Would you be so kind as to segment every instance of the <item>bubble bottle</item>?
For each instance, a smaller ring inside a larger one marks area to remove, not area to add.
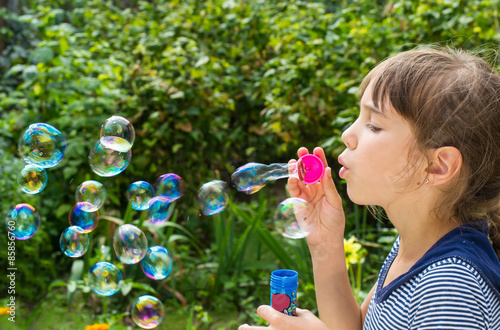
[[[274,309],[287,315],[296,316],[297,297],[298,279],[298,274],[295,270],[281,269],[280,270],[276,270],[271,273],[270,288],[271,286],[270,304]]]
[[[293,177],[297,178],[306,184],[314,184],[320,180],[324,173],[324,165],[320,158],[312,154],[308,154],[301,157],[295,164],[279,163],[275,163],[268,165],[256,163],[249,163],[239,168],[233,173],[231,177],[233,184],[237,190],[248,194],[252,194],[263,188],[268,183],[283,178]]]

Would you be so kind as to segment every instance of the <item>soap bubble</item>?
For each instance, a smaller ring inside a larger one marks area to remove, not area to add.
[[[131,202],[131,207],[135,210],[145,210],[149,208],[149,202],[154,195],[154,191],[152,186],[148,182],[142,181],[138,181],[133,183],[128,187],[127,192],[127,199]]]
[[[313,218],[312,220],[311,215],[313,208],[309,202],[299,198],[288,198],[280,203],[276,210],[274,217],[274,223],[275,227],[284,237],[296,239],[307,237],[314,227]]]
[[[165,248],[161,246],[154,246],[149,248],[147,253],[145,257],[141,260],[141,267],[146,276],[152,279],[157,280],[161,280],[167,277],[170,273],[172,268],[173,262],[172,256],[169,251]]]
[[[227,184],[223,181],[215,180],[210,182],[206,183],[199,189],[198,194],[198,199],[202,210],[205,215],[211,215],[219,213],[223,211],[227,205],[228,198],[227,191]]]
[[[62,252],[66,255],[70,257],[77,258],[83,256],[87,251],[89,247],[89,238],[88,234],[84,232],[83,228],[76,226],[71,226],[64,230],[60,237],[59,244]]]
[[[25,162],[43,168],[48,168],[56,166],[64,157],[66,150],[66,140],[60,131],[50,125],[43,123],[36,123],[30,125],[21,136],[18,145],[18,149],[21,156]]]
[[[102,177],[108,177],[115,176],[119,174],[125,170],[128,166],[130,162],[132,154],[131,149],[127,152],[122,152],[105,147],[101,142],[97,142],[92,149],[89,154],[89,163],[91,168],[93,172]]]
[[[248,163],[243,166],[239,167],[231,176],[232,181],[235,188],[239,191],[244,192],[248,194],[252,194],[262,189],[266,185],[266,181],[268,170],[268,166],[263,164],[255,163]]]
[[[157,196],[162,196],[167,197],[170,202],[174,201],[182,196],[184,192],[185,186],[184,180],[179,176],[173,173],[170,173],[159,176],[154,185],[154,188]]]
[[[19,173],[17,177],[18,184],[21,190],[29,194],[36,194],[43,190],[46,186],[47,182],[47,174],[45,169],[39,167],[31,164],[27,164]]]
[[[114,294],[119,291],[123,283],[123,279],[121,271],[114,265],[108,262],[98,262],[91,267],[89,271],[89,275],[90,285],[91,289],[97,294],[103,296],[110,296]]]
[[[127,264],[135,264],[141,261],[147,253],[148,247],[147,239],[143,231],[134,225],[126,224],[116,228],[113,239],[113,245],[116,255],[121,262]]]
[[[151,223],[156,225],[168,220],[173,213],[173,209],[172,205],[167,197],[161,196],[156,196],[149,201],[149,204],[147,221]]]
[[[7,216],[6,221],[6,226],[9,233],[14,237],[19,240],[25,240],[30,238],[38,231],[40,224],[40,217],[38,213],[34,207],[28,204],[22,203],[16,205]]]
[[[101,127],[100,136],[100,142],[107,148],[121,152],[128,152],[131,148],[134,142],[135,138],[135,131],[132,125],[126,118],[119,116],[113,116],[108,118]]]
[[[155,297],[149,295],[145,295],[138,298],[134,303],[131,308],[131,312],[130,313],[134,322],[140,327],[144,329],[152,329],[157,327],[163,322],[165,315],[165,309],[161,301]]]
[[[82,183],[76,190],[75,195],[75,199],[77,203],[83,202],[88,203],[82,210],[89,212],[96,211],[101,208],[105,201],[107,193],[105,188],[101,183],[97,181],[90,180]]]
[[[95,229],[99,222],[99,216],[98,211],[94,211],[88,212],[84,210],[91,208],[90,204],[85,202],[81,202],[76,204],[71,211],[69,215],[69,222],[71,226],[77,226],[81,228],[84,233],[88,233]]]

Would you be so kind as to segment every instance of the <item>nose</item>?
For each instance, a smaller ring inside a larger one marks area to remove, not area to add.
[[[354,133],[354,129],[355,123],[353,123],[350,127],[343,132],[341,138],[343,139],[342,140],[348,149],[353,150],[355,149],[357,145],[357,141]]]

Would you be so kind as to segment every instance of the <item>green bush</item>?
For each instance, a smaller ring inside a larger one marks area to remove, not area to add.
[[[298,147],[324,146],[334,173],[338,166],[334,158],[345,148],[339,135],[356,119],[358,84],[374,65],[391,54],[425,43],[436,43],[471,49],[479,48],[497,49],[500,41],[499,1],[415,1],[375,1],[371,0],[309,1],[164,0],[119,2],[95,0],[30,0],[23,2],[17,14],[0,8],[0,16],[7,24],[0,29],[6,47],[0,55],[0,213],[5,215],[17,202],[29,202],[37,208],[42,218],[42,226],[35,237],[17,244],[17,261],[22,283],[33,283],[19,288],[19,297],[32,305],[45,296],[51,283],[65,285],[65,294],[85,289],[85,275],[70,285],[72,261],[62,255],[58,246],[59,235],[67,225],[67,216],[74,203],[74,190],[84,180],[97,179],[105,185],[109,196],[101,214],[131,222],[144,216],[127,209],[125,191],[130,183],[141,179],[153,183],[160,174],[175,172],[185,179],[188,189],[176,205],[176,226],[161,240],[178,254],[178,262],[187,276],[174,277],[169,291],[158,283],[142,282],[136,269],[127,269],[136,290],[151,289],[177,302],[175,291],[191,303],[204,305],[197,315],[204,315],[203,308],[218,306],[210,298],[235,302],[240,295],[251,297],[236,305],[243,319],[248,319],[265,292],[269,268],[286,265],[289,260],[272,249],[267,236],[245,240],[258,211],[263,220],[272,216],[274,205],[286,196],[282,184],[266,187],[260,197],[268,200],[266,210],[259,210],[258,197],[232,193],[233,207],[218,218],[200,216],[196,200],[197,188],[215,178],[227,181],[236,167],[251,161],[263,163],[284,162],[294,157]],[[67,154],[59,166],[49,170],[48,188],[36,196],[27,196],[17,188],[16,177],[23,164],[17,153],[17,141],[23,130],[33,122],[47,122],[62,131],[68,142]],[[131,164],[123,174],[112,178],[100,178],[89,169],[87,155],[98,138],[100,126],[111,114],[130,118],[137,133]],[[374,246],[364,245],[370,252],[362,268],[365,281],[356,288],[360,297],[368,290],[394,236],[387,226],[348,201],[342,183],[335,177],[340,193],[346,197],[347,222],[346,237],[354,235],[362,242],[375,242]],[[97,242],[109,247],[113,224],[109,223],[94,233],[93,248],[85,258],[85,267],[100,254]],[[308,258],[303,241],[283,244],[291,258]],[[301,267],[307,292],[312,293],[312,279],[305,262]],[[242,256],[257,267],[241,277],[243,267],[237,257]],[[262,253],[240,254],[253,247]],[[0,246],[6,246],[6,235],[0,235]],[[0,249],[0,260],[6,260],[6,249]],[[303,302],[308,307],[314,308],[314,300]],[[93,299],[91,293],[84,292],[85,299]]]

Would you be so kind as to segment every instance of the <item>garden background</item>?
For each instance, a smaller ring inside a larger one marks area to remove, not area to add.
[[[16,324],[7,321],[8,315],[0,315],[1,329],[81,329],[94,324],[107,324],[113,329],[137,329],[127,313],[134,299],[143,294],[152,294],[163,300],[167,315],[160,329],[235,329],[241,323],[264,324],[255,313],[256,307],[269,302],[269,275],[273,269],[290,268],[299,271],[299,306],[317,312],[310,261],[305,240],[288,240],[268,227],[277,204],[287,197],[284,179],[250,196],[231,190],[229,205],[223,213],[211,216],[201,215],[196,196],[199,186],[216,178],[230,183],[230,176],[236,168],[250,161],[267,164],[295,159],[297,147],[324,147],[338,190],[344,198],[347,217],[346,236],[346,258],[355,294],[360,302],[376,280],[377,272],[396,235],[390,224],[348,201],[336,159],[344,147],[340,135],[358,116],[358,84],[374,65],[391,54],[429,43],[481,50],[493,59],[500,43],[500,1],[461,0],[411,1],[350,0],[336,1],[193,0],[121,1],[89,0],[1,0],[0,9],[0,213],[5,217],[13,206],[24,201],[38,209],[42,223],[36,235],[27,241],[16,241]],[[17,152],[17,142],[24,128],[37,121],[51,124],[65,135],[68,145],[66,156],[58,166],[48,170],[49,182],[44,191],[31,197],[18,189],[16,176],[24,164]],[[59,236],[68,225],[68,214],[75,203],[74,191],[81,182],[92,179],[104,183],[108,193],[98,228],[91,233],[91,245],[87,254],[78,260],[67,257],[59,249]],[[131,163],[124,173],[112,178],[100,178],[89,169],[88,152],[98,138],[100,126],[111,115],[123,115],[133,123],[137,135]],[[118,263],[111,244],[114,230],[120,222],[141,225],[151,243],[168,247],[175,260],[172,272],[164,281],[153,281],[145,276],[139,266]],[[185,196],[176,201],[172,217],[161,228],[144,225],[144,214],[131,209],[124,194],[129,184],[140,179],[152,183],[163,173],[176,173],[186,180]],[[90,266],[103,259],[117,264],[126,278],[122,291],[110,297],[99,297],[90,290],[87,273]],[[7,304],[7,232],[4,228],[0,237],[0,308]]]

